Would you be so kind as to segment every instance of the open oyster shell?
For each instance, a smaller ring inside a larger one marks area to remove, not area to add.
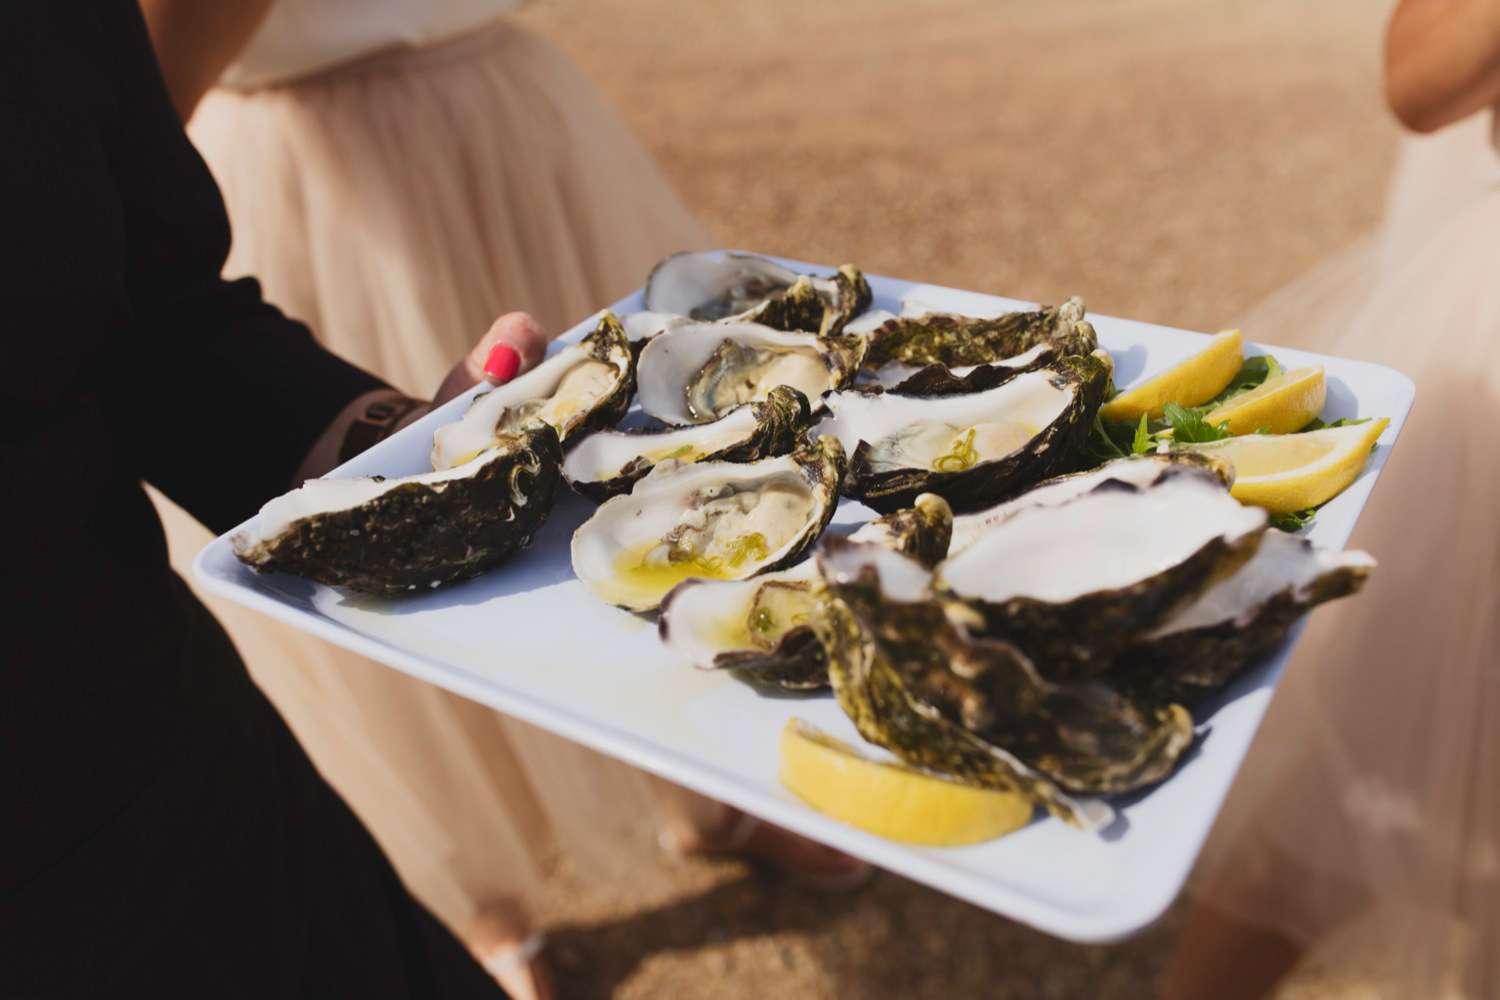
[[[1194,452],[1183,451],[1170,453],[1154,453],[1117,459],[1085,472],[1064,474],[1042,482],[1011,499],[994,506],[955,517],[949,555],[957,555],[987,530],[1020,510],[1035,506],[1051,506],[1064,503],[1090,492],[1105,481],[1115,480],[1144,487],[1156,481],[1165,469],[1178,465],[1196,466],[1218,478],[1227,487],[1233,483],[1233,467],[1231,463]]]
[[[675,254],[660,261],[649,276],[643,293],[647,311],[675,314],[707,322],[726,320],[754,322],[778,329],[807,331],[827,335],[838,334],[847,321],[870,306],[871,291],[863,275],[850,265],[843,265],[830,279],[799,273],[761,256],[729,252]]]
[[[857,371],[864,351],[863,340],[775,330],[756,323],[683,323],[672,326],[649,341],[641,352],[638,373],[640,406],[648,415],[675,426],[716,421],[738,406],[764,400],[776,385],[790,385],[814,402],[826,391],[848,385]]]
[[[856,383],[861,387],[876,386],[896,394],[930,396],[972,393],[992,388],[1019,373],[1051,365],[1065,355],[1055,344],[1040,344],[1016,356],[987,363],[950,367],[943,363],[913,364],[897,361],[887,362],[873,372],[863,373]]]
[[[829,539],[815,556],[827,597],[813,623],[829,657],[829,674],[837,700],[865,739],[891,751],[909,763],[943,773],[976,786],[1020,792],[1072,825],[1094,830],[1108,823],[1114,812],[1102,802],[1075,799],[1044,773],[1022,761],[1009,750],[977,735],[919,698],[911,682],[928,670],[964,670],[1001,660],[1024,672],[1023,661],[1009,644],[984,638],[970,639],[947,616],[941,603],[931,598],[928,572],[912,560],[877,545],[839,545],[840,539]]]
[[[574,572],[590,592],[601,599],[637,611],[653,610],[673,587],[689,578],[741,579],[790,564],[819,537],[833,516],[845,459],[836,439],[824,438],[789,455],[748,463],[708,462],[658,464],[626,494],[607,501],[575,533],[571,549]]]
[[[791,452],[802,444],[811,419],[808,401],[800,392],[785,385],[772,390],[765,401],[738,408],[715,422],[665,430],[597,431],[578,442],[569,452],[563,467],[564,476],[575,490],[597,503],[626,491],[661,460],[746,462]]]
[[[1216,690],[1281,644],[1292,626],[1315,605],[1358,592],[1373,569],[1376,561],[1363,551],[1334,552],[1320,547],[1308,539],[1270,528],[1254,557],[1231,575],[1203,592],[1196,600],[1124,649],[1110,670],[1110,679],[1129,690],[1189,704]]]
[[[995,387],[975,394],[929,397],[853,391],[832,393],[823,400],[832,414],[818,425],[817,432],[837,435],[851,456],[844,493],[882,511],[910,505],[920,492],[942,494],[956,510],[971,510],[1010,496],[1064,467],[1085,439],[1110,381],[1111,369],[1106,353],[1063,359],[1051,366],[1017,374]]]
[[[1179,706],[1135,701],[1100,683],[1060,684],[1044,679],[1024,653],[1010,643],[974,634],[966,627],[966,609],[946,604],[933,594],[926,574],[873,551],[830,538],[818,552],[830,600],[840,600],[862,633],[861,642],[883,658],[911,699],[910,710],[949,722],[990,745],[1001,748],[1070,791],[1095,794],[1127,792],[1157,782],[1169,774],[1194,737],[1191,716]],[[906,733],[890,734],[886,726],[902,727],[901,717],[886,720],[877,716],[866,722],[882,739],[867,738],[884,745],[903,744]]]
[[[828,687],[826,654],[811,624],[822,596],[821,578],[810,560],[789,569],[765,574],[743,581],[692,579],[676,586],[663,601],[658,629],[663,642],[700,669],[740,669],[762,681],[800,690]],[[953,518],[946,502],[936,495],[923,494],[914,506],[864,524],[850,536],[851,541],[870,542],[911,556],[927,567],[937,564],[946,553]]]
[[[501,435],[493,446],[462,466],[404,478],[315,479],[261,507],[257,529],[233,536],[234,554],[260,572],[283,571],[324,583],[390,598],[445,585],[486,572],[529,544],[551,511],[562,458],[556,430],[536,420],[519,431]]]
[[[1095,329],[1083,319],[1085,311],[1083,301],[1075,296],[1060,306],[1008,313],[990,319],[945,313],[900,316],[887,321],[869,335],[870,347],[864,364],[875,370],[892,361],[913,365],[942,364],[950,368],[987,363],[1015,357],[1045,344],[1060,357],[1091,354],[1098,347]]]
[[[527,373],[475,398],[461,419],[436,431],[432,457],[434,470],[458,466],[492,445],[499,435],[516,429],[531,419],[541,419],[554,427],[564,445],[588,431],[617,424],[629,407],[635,384],[635,360],[628,337],[617,318],[607,311],[601,314],[597,328],[578,344],[566,347]]]
[[[1054,681],[1080,680],[1101,674],[1127,642],[1155,628],[1253,557],[1267,527],[1264,510],[1239,504],[1215,475],[1191,465],[1168,467],[1146,486],[1109,478],[1082,495],[1060,504],[1025,507],[1000,521],[936,569],[940,587],[979,613],[985,634],[1008,639],[1024,649],[1044,675]]]
[[[804,561],[791,568],[762,574],[745,580],[690,579],[674,587],[662,601],[658,628],[662,642],[700,669],[741,669],[763,682],[797,690],[814,690],[828,686],[825,654],[810,624],[817,609],[817,573],[811,561]]]

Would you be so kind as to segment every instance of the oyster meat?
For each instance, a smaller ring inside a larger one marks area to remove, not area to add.
[[[574,534],[571,557],[576,575],[594,596],[632,610],[654,610],[670,589],[688,578],[740,579],[790,564],[818,538],[831,520],[837,500],[837,486],[843,470],[843,454],[836,439],[826,438],[789,455],[748,463],[662,462],[635,484],[630,493],[607,500]]]
[[[741,581],[693,579],[676,586],[663,601],[659,629],[662,641],[700,669],[740,669],[758,679],[792,689],[816,689],[828,686],[826,656],[811,624],[822,596],[821,580],[810,560],[790,568]],[[869,542],[908,554],[929,568],[945,556],[953,517],[943,498],[926,493],[911,507],[864,524],[849,537],[852,541]]]
[[[931,312],[890,319],[869,335],[869,349],[865,364],[876,369],[892,361],[913,365],[943,364],[950,368],[993,362],[1015,357],[1045,344],[1060,357],[1088,355],[1097,349],[1097,336],[1091,324],[1083,319],[1085,312],[1083,301],[1075,296],[1060,306],[1013,312],[990,318]]]
[[[490,570],[530,543],[550,512],[563,460],[556,430],[537,420],[520,430],[499,435],[492,446],[463,466],[400,478],[316,479],[262,506],[256,528],[231,538],[236,556],[260,572],[283,571],[327,584],[391,598],[456,582]]]
[[[828,279],[799,273],[762,256],[732,252],[680,253],[660,261],[649,276],[643,294],[647,311],[679,315],[706,322],[726,320],[754,322],[778,329],[807,331],[827,335],[838,334],[847,321],[867,308],[872,298],[868,283],[856,268],[846,264]]]
[[[791,567],[742,580],[690,579],[676,586],[663,598],[658,626],[661,640],[699,669],[739,669],[762,681],[793,689],[819,689],[827,686],[826,659],[810,624],[817,610],[816,571],[810,560]]]
[[[627,334],[616,317],[605,311],[595,329],[577,345],[564,348],[532,370],[510,382],[475,397],[462,419],[441,428],[435,433],[432,460],[434,469],[450,468],[463,463],[491,446],[497,438],[536,418],[554,426],[564,446],[587,431],[616,424],[628,410],[635,382],[635,360]]]
[[[1316,605],[1358,592],[1373,569],[1376,561],[1363,551],[1334,552],[1320,547],[1308,539],[1270,528],[1253,558],[1230,576],[1203,592],[1194,602],[1126,647],[1110,670],[1110,677],[1124,688],[1158,698],[1191,703],[1216,690],[1283,643],[1292,625]]]
[[[826,391],[848,385],[858,370],[863,351],[863,340],[775,330],[755,323],[712,324],[691,322],[672,326],[648,342],[641,352],[638,375],[641,408],[650,416],[672,425],[705,423],[719,419],[738,406],[763,401],[777,385],[788,385],[815,402]]]
[[[1215,583],[1230,575],[1254,555],[1267,527],[1265,511],[1238,503],[1215,474],[1192,465],[1169,466],[1146,485],[1108,478],[1088,492],[1060,504],[1025,507],[993,525],[968,546],[936,568],[941,588],[979,613],[985,634],[1007,639],[1020,646],[1050,681],[1080,680],[1102,674],[1125,644],[1157,627]]]
[[[1088,357],[1063,359],[1052,366],[1014,375],[992,389],[973,394],[931,397],[852,391],[831,393],[824,401],[831,415],[818,425],[817,432],[836,435],[851,455],[844,493],[883,511],[909,505],[922,491],[940,494],[957,510],[971,510],[1012,495],[1064,467],[1084,441],[1110,381],[1109,357],[1102,352]]]
[[[762,402],[739,408],[711,423],[662,430],[640,431],[598,431],[577,442],[564,461],[563,474],[577,492],[598,502],[626,491],[660,461],[664,460],[746,462],[791,452],[803,443],[811,418],[807,398],[791,387],[777,386]]]

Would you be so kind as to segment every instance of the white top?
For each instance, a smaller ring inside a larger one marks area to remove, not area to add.
[[[225,86],[248,88],[295,79],[394,48],[427,46],[467,34],[497,19],[506,10],[514,6],[517,0],[277,0],[239,60],[228,69],[220,81]]]

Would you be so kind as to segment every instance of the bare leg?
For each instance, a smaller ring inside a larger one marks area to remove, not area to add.
[[[1192,911],[1180,938],[1167,975],[1162,1000],[1261,1000],[1270,996],[1279,982],[1301,957],[1302,948],[1282,935],[1243,923],[1206,903],[1199,903]]]
[[[761,860],[810,887],[832,889],[850,888],[864,881],[872,870],[865,862],[776,826],[751,819],[740,811],[663,780],[654,778],[650,782],[658,806],[663,845],[684,854],[734,854]]]
[[[701,843],[709,839],[711,834],[724,828],[733,821],[738,812],[730,807],[655,776],[648,776],[648,782],[657,805],[659,821],[664,841],[686,853],[692,853],[701,849]]]

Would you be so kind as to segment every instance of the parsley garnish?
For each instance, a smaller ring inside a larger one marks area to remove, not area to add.
[[[1094,417],[1091,432],[1082,449],[1083,456],[1087,462],[1080,468],[1088,468],[1118,458],[1127,457],[1127,453],[1120,442],[1116,441],[1103,421],[1096,413]],[[1117,428],[1125,425],[1115,424]]]
[[[1168,403],[1163,407],[1165,419],[1172,429],[1174,441],[1185,443],[1200,443],[1224,439],[1231,436],[1228,431],[1221,427],[1212,425],[1205,422],[1199,409],[1183,407],[1175,403]]]
[[[1278,361],[1270,354],[1245,358],[1239,371],[1226,387],[1212,400],[1202,408],[1211,408],[1228,400],[1258,387],[1266,381],[1280,375],[1283,370]]]
[[[1315,519],[1317,508],[1308,508],[1303,510],[1282,514],[1273,514],[1269,516],[1269,526],[1287,532],[1295,532],[1309,524]]]
[[[1132,448],[1132,454],[1137,455],[1145,454],[1153,449],[1153,443],[1149,429],[1149,422],[1146,413],[1142,415],[1136,428]]]
[[[1305,433],[1323,429],[1350,426],[1369,422],[1372,418],[1351,418],[1345,417],[1330,423],[1326,423],[1317,417],[1298,433]]]

